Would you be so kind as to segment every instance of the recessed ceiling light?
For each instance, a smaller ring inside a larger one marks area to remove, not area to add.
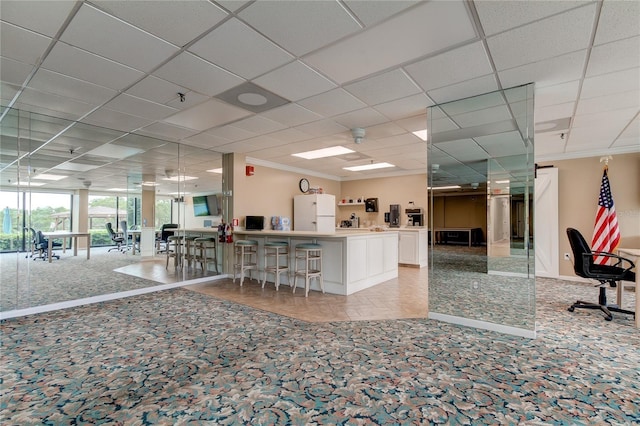
[[[188,195],[192,193],[189,192],[172,192],[168,193],[168,195]]]
[[[508,183],[511,181],[508,179],[504,180],[496,180],[495,183],[498,184],[503,184]]]
[[[180,182],[184,181],[197,180],[198,178],[199,177],[187,176],[172,176],[174,177],[167,178],[163,178],[163,180],[168,181],[172,181],[176,182],[180,181]]]
[[[150,181],[149,181],[142,182],[141,186],[157,186],[160,184],[155,182]]]
[[[425,130],[421,130],[412,132],[414,135],[418,137],[424,141],[427,141],[427,129],[423,129]]]
[[[458,185],[452,185],[448,186],[434,187],[429,187],[426,189],[431,190],[440,190],[453,189],[457,189],[462,188]]]
[[[30,186],[42,186],[46,184],[46,182],[38,182],[30,181],[32,182],[24,181],[17,181],[12,183],[13,185]]]
[[[389,163],[384,162],[382,163],[376,163],[357,166],[343,167],[343,169],[351,171],[360,171],[378,169],[382,168],[395,167],[394,165]]]
[[[223,169],[221,168],[215,168],[217,169],[213,169],[205,170],[208,172],[221,174],[223,173]]]
[[[65,178],[69,176],[64,175],[44,174],[40,174],[36,176],[35,175],[34,179],[40,179],[44,180],[57,181]]]
[[[268,101],[266,97],[257,93],[242,93],[237,96],[238,101],[244,104],[254,106],[264,105]]]
[[[291,155],[294,156],[299,157],[307,159],[315,159],[328,157],[340,155],[354,152],[356,152],[348,148],[341,146],[336,146],[332,147],[324,148],[321,149],[293,154]]]
[[[107,189],[107,191],[120,192],[127,192],[127,189],[125,188],[109,188],[111,189]]]

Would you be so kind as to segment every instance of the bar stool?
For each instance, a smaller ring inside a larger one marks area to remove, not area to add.
[[[172,258],[174,259],[174,269],[176,269],[180,266],[181,262],[181,256],[182,242],[183,236],[179,235],[172,235],[167,238],[166,257],[166,269],[168,269],[169,259]]]
[[[183,249],[184,255],[182,266],[186,263],[187,269],[191,268],[191,265],[195,258],[195,252],[194,248],[195,244],[194,243],[197,237],[198,236],[192,236],[186,235],[183,240]]]
[[[305,278],[305,297],[308,297],[308,293],[310,288],[310,280],[314,278],[319,280],[321,290],[324,294],[324,286],[322,274],[322,248],[321,244],[307,243],[297,244],[295,248],[295,267],[292,292],[295,293],[297,277]]]
[[[194,240],[194,260],[196,264],[200,263],[204,273],[208,273],[208,264],[211,260],[214,263],[216,274],[219,274],[217,255],[217,238],[209,237],[199,237]],[[213,251],[211,257],[208,253],[209,249]]]
[[[245,275],[245,271],[257,270],[257,256],[258,242],[254,240],[237,240],[234,245],[235,249],[236,262],[234,265],[234,273],[233,282],[235,283],[236,275],[239,271],[240,275],[240,286],[242,286]]]
[[[281,241],[272,241],[264,243],[264,276],[262,284],[262,288],[264,288],[268,273],[274,273],[274,280],[276,291],[279,289],[280,281],[280,274],[289,271],[288,262],[287,262],[289,251],[289,246],[287,242]],[[274,258],[274,264],[270,265],[269,258]],[[280,261],[282,256],[284,256],[284,261]]]

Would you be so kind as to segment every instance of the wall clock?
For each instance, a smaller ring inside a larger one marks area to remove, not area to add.
[[[309,191],[310,186],[309,182],[306,178],[302,178],[299,182],[299,187],[301,191],[301,192],[305,193]]]

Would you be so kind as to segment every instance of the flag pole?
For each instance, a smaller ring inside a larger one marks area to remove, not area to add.
[[[608,170],[608,166],[609,160],[611,160],[613,159],[611,155],[607,155],[600,158],[600,163],[604,162],[605,164],[604,168],[606,169],[604,170]]]

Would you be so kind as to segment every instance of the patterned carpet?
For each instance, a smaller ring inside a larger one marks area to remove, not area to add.
[[[597,291],[591,285],[544,279],[538,280],[537,305],[538,339],[532,340],[426,320],[307,323],[180,289],[4,321],[0,324],[1,354],[0,422],[13,425],[50,424],[260,424],[264,425],[385,424],[639,424],[640,416],[640,334],[628,316],[618,315],[608,323],[595,311],[578,310],[571,314],[565,309],[576,297],[596,298]]]

